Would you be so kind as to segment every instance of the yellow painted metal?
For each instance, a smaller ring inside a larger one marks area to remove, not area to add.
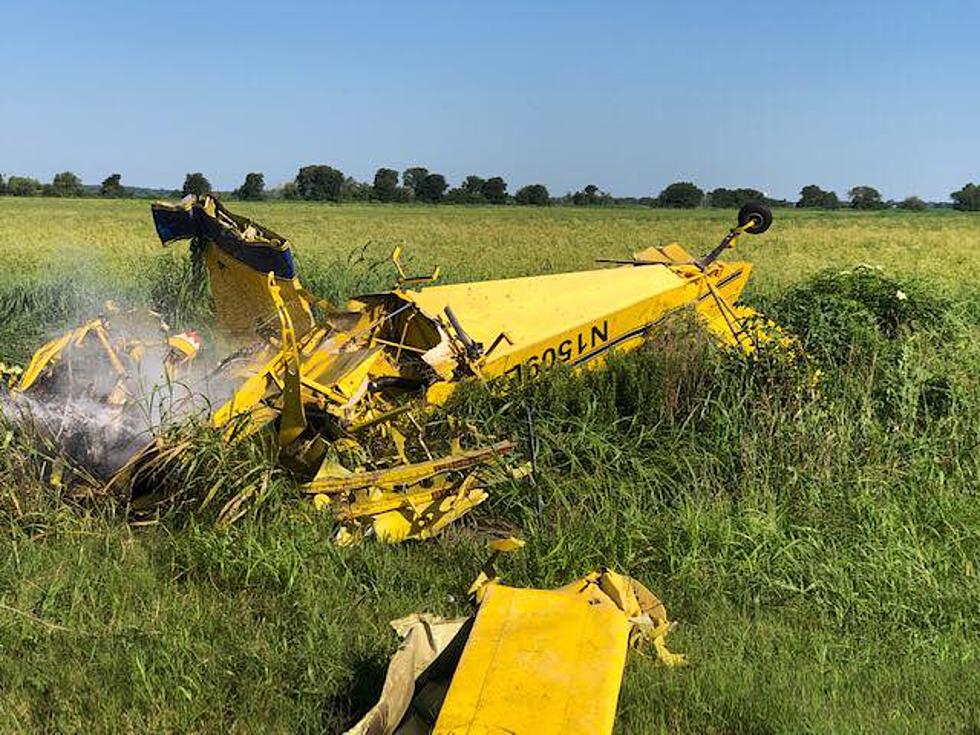
[[[269,389],[269,375],[270,365],[266,365],[255,374],[247,378],[228,401],[217,409],[212,415],[211,424],[216,427],[231,427],[234,420],[256,410]],[[278,364],[280,358],[276,356],[271,362]]]
[[[200,349],[200,341],[196,334],[192,332],[184,332],[179,334],[173,335],[167,338],[167,344],[178,354],[185,360],[191,360],[196,356]]]
[[[421,356],[441,380],[425,385],[427,402],[442,404],[467,372],[481,379],[534,377],[544,368],[564,362],[573,366],[600,364],[610,352],[632,349],[642,344],[649,330],[676,309],[690,304],[704,319],[709,329],[729,344],[751,347],[743,337],[739,319],[730,306],[740,293],[750,270],[747,264],[713,264],[705,272],[676,244],[637,253],[635,265],[543,276],[403,290],[363,297],[349,304],[348,331],[319,326],[301,341],[299,368],[303,404],[316,404],[353,424],[364,424],[364,413],[351,413],[373,380],[381,376],[406,377],[404,356]],[[284,390],[284,360],[274,358],[264,370],[269,380],[256,380],[217,413],[219,426],[233,416],[258,406],[274,384]],[[400,269],[401,281],[413,282]],[[269,280],[267,291],[279,285]],[[419,374],[408,371],[409,380]]]
[[[329,475],[317,478],[302,486],[303,491],[310,494],[334,494],[368,487],[391,488],[415,484],[442,473],[467,469],[485,463],[494,457],[512,451],[515,445],[509,441],[501,441],[489,447],[466,451],[440,458],[418,463],[401,465],[387,469],[343,475]]]
[[[359,532],[369,525],[384,539],[424,538],[487,497],[472,473],[502,451],[502,445],[464,452],[455,444],[447,457],[409,464],[406,456],[421,450],[432,457],[415,416],[405,416],[416,428],[392,422],[414,398],[441,405],[463,381],[533,377],[553,365],[594,366],[614,352],[636,348],[671,313],[687,306],[721,341],[751,352],[759,334],[744,323],[755,312],[735,304],[751,271],[747,263],[717,263],[717,254],[734,245],[749,223],[733,229],[709,255],[698,261],[677,244],[645,249],[618,267],[453,285],[431,285],[438,275],[412,277],[405,273],[397,247],[392,257],[398,272],[398,289],[356,298],[343,311],[304,292],[299,279],[275,276],[295,274],[287,240],[243,217],[231,214],[212,197],[186,199],[178,205],[153,204],[158,233],[165,244],[193,238],[193,254],[202,255],[219,324],[238,349],[208,374],[238,386],[228,401],[212,412],[211,421],[230,440],[276,426],[275,439],[289,468],[315,478],[302,487],[342,520],[357,522]],[[20,379],[18,390],[28,390],[92,335],[86,346],[100,343],[118,380],[106,400],[121,407],[140,392],[131,388],[129,371],[144,358],[144,343],[111,338],[103,320],[94,320],[41,347]],[[164,342],[168,372],[197,356],[198,339],[174,334]],[[373,457],[351,438],[355,431],[372,449],[385,441],[389,451]],[[358,471],[337,472],[339,457]],[[313,306],[326,313],[315,320]]]
[[[695,289],[667,268],[617,268],[425,288],[404,296],[429,316],[439,316],[449,306],[472,341],[488,346],[504,331],[513,343],[501,342],[480,368],[486,377],[535,375],[541,368],[560,363],[578,364],[599,356],[612,346],[643,338],[637,329],[653,323],[668,310],[682,305],[691,299]]]
[[[21,376],[16,388],[20,391],[26,391],[33,385],[48,365],[58,358],[74,336],[74,332],[70,331],[65,334],[48,342],[36,351],[27,367]]]
[[[110,341],[105,329],[100,321],[91,325],[91,332],[94,333],[104,349],[111,365],[115,372],[120,376],[126,375],[127,371],[120,360]],[[85,332],[76,340],[79,344],[83,338],[84,340]]]
[[[282,446],[286,446],[296,440],[307,426],[301,393],[300,364],[299,354],[292,319],[281,294],[281,289],[273,273],[268,273],[268,290],[276,309],[280,324],[282,365],[282,404],[279,431],[279,441]]]
[[[432,283],[439,279],[440,271],[438,265],[431,275],[411,276],[407,275],[404,269],[401,259],[401,245],[395,247],[391,255],[391,259],[396,268],[398,275],[398,282],[400,286],[413,285],[417,285],[423,283]]]
[[[526,543],[521,539],[511,536],[491,540],[487,545],[493,554],[506,553],[512,553],[524,547]]]
[[[515,446],[510,442],[500,442],[493,446],[469,451],[458,451],[445,457],[415,464],[403,464],[384,470],[369,472],[350,472],[332,460],[325,462],[312,482],[303,486],[304,491],[313,494],[314,506],[332,511],[336,519],[344,525],[338,540],[341,544],[350,543],[369,527],[382,542],[395,543],[410,539],[426,539],[438,534],[444,527],[484,501],[489,496],[481,484],[475,469],[499,455],[509,452]]]
[[[426,645],[424,659],[417,659],[418,647],[410,639],[391,660],[379,702],[347,735],[433,735],[501,735],[508,733],[543,735],[606,735],[612,731],[617,698],[628,649],[652,638],[660,661],[670,667],[684,662],[684,657],[667,651],[663,638],[670,627],[663,604],[647,589],[633,578],[606,570],[591,573],[565,587],[554,590],[520,589],[500,585],[492,568],[495,555],[521,547],[522,541],[507,539],[491,544],[493,554],[478,578],[485,592],[473,617],[452,621],[448,636],[440,636],[440,626],[419,631]],[[404,619],[411,622],[439,620],[425,613]],[[397,631],[402,621],[392,621]]]
[[[631,627],[627,615],[595,582],[586,579],[557,590],[518,589],[496,584],[488,585],[434,729],[434,735],[470,735],[513,732],[540,735],[601,735],[612,731]]]
[[[223,250],[208,236],[200,233],[220,231],[242,249],[261,248],[288,254],[291,245],[288,240],[244,217],[231,213],[213,196],[190,196],[175,205],[157,201],[151,205],[155,218],[157,212],[184,213],[204,222],[198,227],[196,241],[202,249],[217,320],[227,335],[248,342],[254,337],[255,329],[266,321],[275,319],[276,309],[268,291],[265,271],[249,266]],[[312,311],[298,277],[276,279],[297,333],[303,335],[315,326]],[[165,246],[180,240],[195,237],[191,229],[176,233],[157,230]]]
[[[361,349],[348,352],[335,356],[328,365],[329,370],[316,377],[341,395],[345,403],[362,394],[369,376],[384,356],[380,349],[374,349]]]
[[[396,543],[409,539],[425,540],[438,534],[448,525],[487,499],[488,493],[482,488],[464,481],[457,491],[446,493],[435,491],[420,490],[403,496],[391,510],[368,514],[372,519],[371,525],[377,538],[386,543]],[[393,494],[388,494],[387,501],[393,500]]]
[[[491,553],[477,577],[471,585],[467,592],[468,597],[473,601],[479,604],[483,601],[485,590],[491,586],[498,583],[498,576],[495,565],[497,559],[501,554],[512,553],[524,547],[525,541],[515,537],[507,537],[493,540],[488,543],[488,548]]]
[[[215,245],[209,244],[205,253],[205,260],[217,322],[225,333],[240,340],[252,340],[257,327],[276,318],[276,306],[270,295],[267,274],[260,273],[222,251]],[[274,278],[281,291],[281,295],[298,334],[304,334],[312,328],[314,323],[308,304],[302,297],[302,288],[298,278],[289,279]]]
[[[730,318],[732,305],[744,287],[751,267],[746,263],[715,263],[705,272],[690,263],[673,262],[687,253],[675,245],[656,251],[661,259],[647,264],[543,276],[430,287],[398,293],[430,318],[439,320],[449,306],[466,336],[486,350],[473,367],[483,377],[534,377],[543,369],[559,364],[575,366],[600,364],[610,352],[634,349],[671,312],[690,304],[717,336],[729,345],[741,344],[739,320]],[[453,388],[435,385],[429,388],[429,402],[441,404]]]
[[[50,341],[37,350],[21,376],[15,390],[21,392],[27,391],[40,377],[47,367],[57,362],[69,348],[82,345],[90,334],[94,334],[101,345],[112,369],[120,376],[125,375],[127,371],[110,340],[101,318],[96,318]]]

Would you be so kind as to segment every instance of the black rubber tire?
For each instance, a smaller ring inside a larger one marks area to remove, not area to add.
[[[741,227],[751,222],[755,222],[744,230],[750,234],[760,234],[768,230],[772,223],[773,217],[770,209],[761,203],[751,202],[741,207],[738,213],[738,225]]]

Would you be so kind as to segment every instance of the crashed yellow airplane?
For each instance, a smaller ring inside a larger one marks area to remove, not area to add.
[[[343,540],[370,530],[386,541],[429,537],[486,498],[487,465],[514,447],[509,441],[464,451],[456,441],[447,457],[409,455],[404,420],[418,406],[443,404],[463,382],[529,378],[554,365],[598,365],[610,352],[634,349],[674,311],[689,306],[720,342],[749,352],[758,337],[753,310],[735,304],[750,274],[751,264],[717,259],[744,234],[762,233],[772,224],[769,209],[753,204],[741,208],[737,224],[708,255],[697,259],[677,244],[649,248],[624,261],[606,261],[606,267],[569,273],[447,285],[432,285],[437,276],[407,277],[395,252],[398,286],[390,291],[357,296],[341,308],[309,294],[301,284],[288,240],[251,220],[231,213],[215,198],[190,196],[178,204],[152,204],[155,229],[164,245],[190,239],[193,257],[205,265],[221,341],[221,360],[202,366],[200,337],[194,332],[172,334],[160,323],[156,336],[135,338],[117,322],[133,319],[117,310],[41,346],[12,388],[14,397],[53,434],[52,423],[67,395],[73,414],[99,414],[99,440],[67,453],[101,480],[123,485],[139,475],[140,463],[159,449],[158,440],[133,426],[135,408],[148,394],[147,364],[159,367],[165,380],[207,396],[211,424],[231,441],[260,433],[275,439],[283,462],[302,480],[302,489],[344,523]],[[339,462],[337,449],[381,438],[392,450],[354,468]]]

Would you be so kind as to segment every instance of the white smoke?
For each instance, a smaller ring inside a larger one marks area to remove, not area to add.
[[[125,375],[119,375],[95,334],[89,335],[80,347],[69,348],[58,363],[25,393],[0,394],[0,413],[12,424],[32,426],[74,466],[101,480],[107,480],[133,457],[151,443],[157,434],[195,415],[205,415],[231,397],[236,386],[235,382],[214,373],[216,363],[207,357],[213,350],[203,350],[191,364],[172,377],[167,368],[169,349],[163,329],[148,315],[127,314],[124,319],[113,317],[108,329],[112,341],[126,368]],[[139,359],[130,358],[138,351]]]

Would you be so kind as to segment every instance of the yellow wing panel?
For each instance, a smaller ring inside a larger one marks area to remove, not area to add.
[[[488,586],[432,735],[474,735],[488,733],[533,733],[537,735],[601,735],[612,731],[621,679],[625,662],[630,625],[624,613],[594,585],[583,580],[578,584],[556,590],[515,589],[501,585]]]

